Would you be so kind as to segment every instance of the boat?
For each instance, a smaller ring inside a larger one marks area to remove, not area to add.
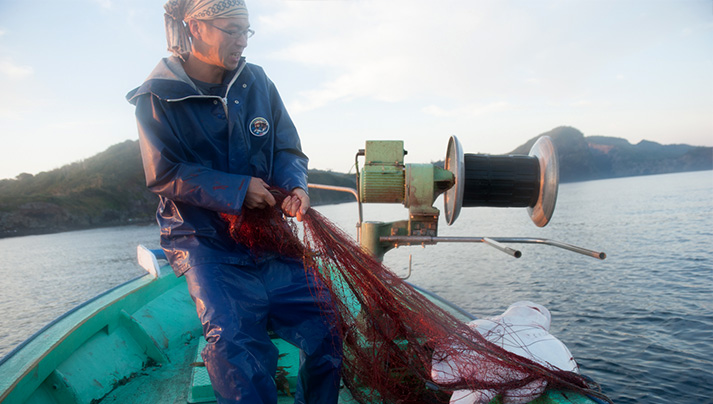
[[[151,250],[139,244],[137,251],[138,264],[147,270],[146,274],[109,290],[71,310],[44,327],[0,360],[0,401],[4,404],[84,403],[210,403],[216,400],[200,354],[205,343],[201,327],[183,277],[176,277],[161,250]],[[482,242],[518,258],[521,252],[504,245],[508,243],[530,243],[547,244],[603,259],[605,254],[550,240],[523,238],[450,238],[437,236],[437,210],[431,206],[436,197],[443,192],[447,219],[452,224],[462,206],[474,206],[468,183],[473,181],[474,164],[491,164],[494,156],[464,155],[456,137],[450,137],[445,165],[403,165],[403,142],[368,141],[365,149],[358,152],[356,157],[365,156],[365,164],[361,172],[357,169],[357,189],[310,184],[314,188],[351,192],[357,198],[359,209],[359,237],[362,247],[379,257],[395,246],[434,244],[441,242]],[[531,184],[517,184],[517,198],[529,200],[525,206],[519,200],[489,202],[475,201],[481,205],[492,203],[527,207],[535,224],[544,225],[551,217],[557,192],[556,159],[551,143],[547,139],[535,145],[529,156],[503,156],[501,160],[529,176]],[[298,349],[274,335],[272,340],[280,352],[276,381],[279,404],[293,402],[299,358]],[[362,222],[361,203],[376,202],[404,202],[409,209],[409,220],[390,223]],[[600,399],[564,391],[549,390],[531,403],[600,403]],[[415,289],[463,321],[471,321],[475,317],[442,298],[415,285]],[[340,404],[355,403],[347,388],[340,392]],[[512,182],[512,174],[502,174],[503,182]]]

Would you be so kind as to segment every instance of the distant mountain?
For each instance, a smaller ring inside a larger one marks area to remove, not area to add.
[[[34,175],[23,173],[12,179],[0,180],[0,237],[34,234],[136,223],[153,223],[158,197],[146,189],[138,141],[125,141],[85,160],[67,165],[55,170]],[[574,127],[560,127],[535,137],[514,150],[511,154],[527,154],[534,143],[541,135],[551,136],[557,150],[560,166],[560,178],[562,182],[629,176],[713,169],[713,148],[682,145],[663,145],[645,140],[635,145],[623,139],[599,136],[586,137]],[[309,170],[310,182],[355,188],[355,176],[331,171]],[[310,193],[313,205],[354,201],[351,194],[312,189]]]
[[[560,181],[566,182],[645,175],[692,171],[709,170],[713,169],[713,148],[693,146],[680,144],[666,145],[644,140],[634,145],[624,139],[604,136],[585,136],[575,128],[563,126],[537,136],[513,150],[510,154],[528,154],[531,147],[539,137],[547,135],[552,139],[559,159]]]

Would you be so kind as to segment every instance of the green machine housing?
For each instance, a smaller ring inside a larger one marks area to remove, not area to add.
[[[447,224],[454,224],[462,207],[488,206],[493,207],[524,207],[528,209],[531,219],[540,227],[545,226],[551,218],[556,200],[558,184],[558,174],[557,161],[553,145],[548,137],[541,137],[532,148],[529,155],[516,155],[498,156],[479,154],[464,154],[457,138],[453,135],[449,141],[443,168],[435,164],[404,164],[404,157],[406,153],[403,141],[367,141],[365,149],[356,154],[364,157],[364,165],[358,176],[358,203],[402,203],[408,210],[408,220],[389,222],[360,222],[359,236],[362,247],[381,260],[388,250],[398,246],[392,242],[381,240],[386,237],[401,236],[402,244],[409,245],[408,237],[414,237],[413,245],[436,244],[423,239],[437,236],[440,211],[433,206],[436,199],[443,193]]]

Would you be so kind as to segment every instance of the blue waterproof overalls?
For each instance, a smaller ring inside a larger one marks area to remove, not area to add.
[[[302,153],[297,132],[274,85],[260,67],[242,61],[237,70],[226,75],[224,96],[202,95],[184,71],[179,59],[174,56],[162,60],[143,85],[127,94],[127,99],[135,105],[144,168],[148,187],[160,197],[157,217],[161,230],[161,244],[176,274],[185,276],[208,343],[202,354],[219,403],[276,403],[277,351],[268,336],[268,329],[300,348],[302,352],[295,403],[337,403],[341,361],[341,344],[332,312],[325,312],[329,296],[315,293],[317,280],[306,276],[301,262],[277,256],[256,257],[229,237],[227,225],[219,216],[220,212],[235,214],[240,212],[251,177],[259,177],[271,185],[288,190],[300,187],[307,190],[307,157]]]

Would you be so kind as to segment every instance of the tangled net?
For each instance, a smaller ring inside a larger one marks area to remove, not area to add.
[[[358,403],[375,402],[409,404],[448,403],[452,390],[489,390],[507,396],[510,402],[521,402],[512,394],[531,397],[541,392],[544,387],[573,391],[610,402],[595,385],[579,374],[545,366],[507,351],[489,341],[445,310],[433,303],[360,248],[348,235],[312,208],[303,216],[304,232],[302,241],[293,222],[286,220],[278,208],[244,210],[241,215],[221,215],[230,225],[230,232],[235,241],[247,246],[254,254],[276,253],[302,259],[308,276],[317,276],[332,297],[330,310],[338,314],[338,328],[343,341],[343,382]],[[458,357],[457,369],[444,381],[434,382],[431,373],[432,360],[436,349],[441,357]],[[287,194],[281,191],[277,194],[278,206]]]

